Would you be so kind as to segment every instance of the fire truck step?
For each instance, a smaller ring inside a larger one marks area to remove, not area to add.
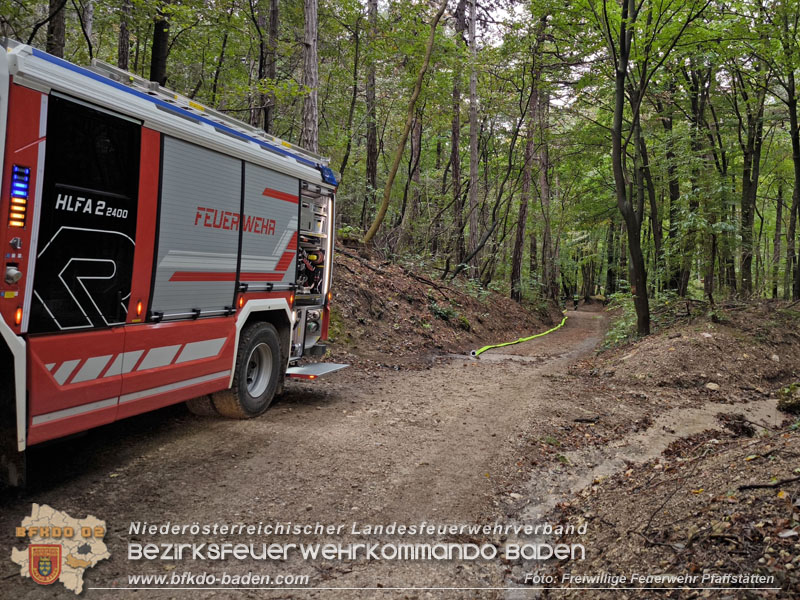
[[[307,365],[287,368],[286,375],[291,378],[306,379],[312,380],[319,377],[345,368],[349,366],[348,364],[326,363],[314,363]]]

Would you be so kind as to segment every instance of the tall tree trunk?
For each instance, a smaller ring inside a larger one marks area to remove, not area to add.
[[[649,200],[651,227],[655,252],[655,258],[656,272],[661,274],[663,263],[663,230],[658,205],[655,188],[649,164],[649,157],[645,140],[641,133],[641,128],[637,128],[637,144],[640,158],[641,180],[646,187],[647,195]],[[662,289],[657,278],[655,284],[656,289]]]
[[[557,281],[558,277],[556,269],[556,253],[553,248],[551,218],[551,197],[549,151],[547,137],[547,126],[549,118],[549,95],[545,92],[538,90],[538,80],[532,101],[535,107],[538,133],[540,137],[538,145],[537,159],[539,175],[539,189],[542,217],[542,285],[547,298],[557,300],[560,295]]]
[[[612,168],[614,177],[617,203],[618,208],[623,217],[627,232],[632,277],[631,284],[637,316],[637,331],[639,335],[648,335],[650,331],[650,318],[646,270],[640,239],[642,210],[637,212],[628,191],[623,162],[624,148],[623,133],[627,78],[633,33],[627,17],[635,18],[629,11],[634,3],[630,0],[623,2],[618,44],[619,53],[615,67],[615,95],[611,135],[612,141]],[[629,95],[630,103],[634,110],[634,114],[638,114],[637,95]],[[632,127],[639,127],[638,118]]]
[[[117,65],[120,69],[129,70],[130,44],[129,22],[130,22],[132,11],[132,0],[123,0],[121,8],[120,19],[120,24],[118,38],[118,52]]]
[[[87,0],[86,5],[81,8],[75,0],[73,0],[73,7],[74,7],[80,24],[81,30],[87,45],[87,49],[90,61],[94,58],[93,42],[92,37],[94,13],[94,7],[93,0]]]
[[[228,39],[228,32],[226,31],[223,35],[220,52],[215,69],[212,83],[211,98],[211,102],[212,106],[216,106],[216,101],[218,89],[219,79],[225,57],[225,52]]]
[[[87,43],[89,56],[91,60],[94,56],[94,44],[93,39],[94,17],[94,0],[86,0],[82,13],[82,26]]]
[[[279,28],[279,7],[278,0],[270,0],[269,16],[268,37],[265,52],[266,71],[265,76],[273,83],[277,78],[277,51]],[[276,98],[274,93],[264,94],[262,98],[264,121],[263,129],[268,133],[274,133],[274,119],[276,108]]]
[[[745,127],[746,141],[739,136],[743,157],[741,203],[741,224],[740,228],[741,244],[741,259],[740,263],[741,281],[741,292],[748,297],[754,292],[752,271],[753,251],[753,234],[756,198],[760,172],[760,162],[763,137],[763,118],[766,93],[764,89],[755,88],[752,94],[748,93],[741,73],[737,71],[734,75],[734,88],[738,82],[739,92],[745,105],[745,118],[743,119],[738,108],[737,113],[740,128]],[[760,84],[766,86],[768,77],[761,77]],[[760,70],[757,65],[756,70]]]
[[[550,263],[551,290],[551,297],[554,301],[558,300],[559,294],[558,282],[562,275],[560,256],[560,248],[561,238],[557,230],[554,236],[552,233],[552,218],[550,222],[552,251]],[[560,206],[562,217],[564,213],[564,204],[558,171],[554,171],[554,184],[551,188],[554,190],[553,197]],[[549,95],[544,95],[547,101],[547,114],[549,114]]]
[[[537,249],[538,243],[535,222],[531,229],[530,236],[529,276],[530,284],[530,288],[534,297],[539,297],[540,293],[540,288],[538,278],[538,272],[539,270],[537,254]]]
[[[616,257],[617,255],[618,267],[615,273],[617,291],[619,291],[619,284],[620,276],[624,274],[629,282],[631,281],[630,271],[628,267],[627,235],[625,222],[619,224],[619,228],[617,232],[617,241],[618,243]]]
[[[665,156],[668,184],[669,207],[668,211],[669,221],[668,237],[670,250],[666,267],[666,288],[672,290],[678,290],[680,283],[680,260],[678,248],[679,241],[679,219],[680,185],[677,169],[677,163],[674,150],[673,129],[673,103],[672,98],[676,88],[675,83],[671,82],[669,87],[670,95],[666,111],[660,100],[658,102],[658,107],[666,139],[666,147]]]
[[[225,31],[222,39],[220,51],[214,73],[211,94],[211,102],[213,106],[216,106],[216,101],[220,75],[225,59],[225,53],[229,36],[228,30],[235,5],[232,3],[227,15],[227,21]]]
[[[420,168],[422,133],[422,115],[420,110],[413,122],[411,133],[409,163],[409,176],[404,197],[404,205],[401,217],[398,247],[408,249],[413,239],[411,228],[417,218],[420,192]]]
[[[362,227],[366,230],[369,207],[374,206],[377,195],[377,169],[378,155],[377,132],[376,99],[376,58],[377,52],[376,45],[378,32],[377,27],[377,0],[368,0],[368,19],[370,34],[369,59],[367,69],[366,96],[366,181],[367,188],[362,207],[361,221]]]
[[[361,18],[356,20],[352,35],[353,37],[354,57],[353,62],[352,91],[347,122],[347,141],[345,150],[339,170],[340,178],[343,179],[345,170],[347,166],[352,146],[353,130],[353,125],[356,105],[358,97],[359,81],[360,41],[360,30]]]
[[[796,254],[795,257],[794,275],[793,284],[793,298],[796,300],[800,299],[800,258]]]
[[[617,292],[617,277],[616,273],[617,265],[617,259],[615,255],[616,246],[615,237],[616,224],[612,221],[608,227],[606,242],[606,278],[605,293],[606,297]]]
[[[303,83],[306,92],[303,103],[302,118],[302,127],[300,135],[300,145],[313,152],[318,152],[318,135],[319,131],[318,96],[319,79],[318,74],[317,38],[318,18],[318,0],[304,0],[304,53]]]
[[[724,256],[725,284],[731,293],[737,293],[737,282],[736,275],[735,252],[736,238],[735,233],[732,231],[726,235],[726,251]],[[728,217],[729,223],[734,223],[737,218],[736,205],[731,205]],[[735,184],[731,188],[735,191]]]
[[[49,0],[48,13],[50,16],[47,26],[46,52],[58,57],[63,57],[65,44],[65,0]]]
[[[522,292],[521,277],[525,230],[526,230],[528,205],[530,193],[534,147],[533,128],[530,124],[524,154],[524,162],[522,175],[520,201],[515,240],[512,257],[511,282],[511,298],[519,303],[522,299]]]
[[[462,79],[461,70],[458,65],[453,71],[452,115],[451,132],[451,164],[454,219],[454,230],[453,253],[456,265],[463,263],[466,253],[464,234],[464,199],[462,194],[461,177],[460,139],[461,123],[460,119],[461,107],[461,87]],[[466,0],[460,0],[457,6],[455,16],[455,30],[457,38],[461,38],[466,27]]]
[[[790,134],[792,149],[794,184],[789,222],[787,226],[787,255],[784,285],[784,295],[788,298],[790,286],[793,300],[800,299],[800,285],[796,284],[791,285],[796,278],[791,277],[794,272],[796,263],[795,248],[796,244],[795,237],[799,210],[798,203],[800,199],[800,126],[798,122],[796,87],[794,71],[790,70],[787,76],[788,83],[787,88],[790,129]]]
[[[469,37],[470,52],[469,109],[470,154],[469,171],[469,247],[473,253],[478,243],[479,225],[478,198],[478,169],[479,165],[478,150],[477,84],[477,63],[476,28],[477,13],[476,6],[478,0],[470,0]],[[477,278],[480,259],[480,254],[476,253],[470,261],[469,274],[471,278]]]
[[[790,296],[794,299],[793,286],[793,277],[795,257],[795,239],[796,225],[798,210],[798,195],[799,189],[795,187],[793,194],[789,221],[787,225],[787,238],[786,261],[784,275],[784,288],[783,299],[788,300]]]
[[[88,38],[92,39],[93,35],[94,13],[94,0],[86,0],[84,5],[83,12],[84,29]]]
[[[700,210],[700,178],[704,170],[698,162],[704,159],[703,150],[703,139],[700,129],[705,117],[706,107],[708,96],[708,83],[712,70],[697,68],[692,60],[689,69],[683,69],[684,79],[689,90],[690,110],[689,116],[690,128],[690,146],[693,160],[690,178],[691,190],[688,203],[691,224]],[[678,281],[678,294],[682,297],[687,295],[692,266],[695,258],[698,236],[697,228],[692,224],[684,234],[681,245],[681,260]]]
[[[154,20],[153,39],[151,54],[150,76],[150,80],[156,82],[163,87],[166,84],[167,76],[167,62],[169,46],[169,35],[170,27],[167,18],[166,10],[167,6],[166,5],[159,11]]]
[[[783,205],[783,181],[778,182],[775,230],[773,241],[772,274],[771,280],[772,284],[772,298],[777,300],[778,296],[779,266],[781,255],[781,233]]]
[[[420,93],[425,74],[428,68],[433,48],[436,28],[447,6],[447,0],[443,1],[430,25],[430,33],[427,41],[425,53],[408,105],[405,125],[398,146],[395,151],[394,158],[388,174],[384,188],[383,199],[373,223],[364,238],[364,244],[370,243],[380,227],[387,212],[391,196],[391,190],[404,150],[414,118],[416,102]]]

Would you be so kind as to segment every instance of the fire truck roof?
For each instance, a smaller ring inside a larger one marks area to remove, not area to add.
[[[147,82],[149,90],[140,84],[143,80],[130,73],[99,63],[94,66],[95,70],[85,68],[32,47],[21,44],[15,44],[9,48],[19,55],[29,55],[93,80],[100,83],[154,104],[158,107],[184,119],[208,125],[221,132],[246,142],[252,142],[277,155],[293,159],[298,163],[316,170],[320,174],[322,182],[334,186],[339,185],[336,176],[323,157],[319,156],[267,134],[259,135],[255,128],[182,97],[151,82]],[[112,76],[123,74],[129,80],[128,84],[115,80]],[[188,106],[182,107],[168,98],[183,99]]]

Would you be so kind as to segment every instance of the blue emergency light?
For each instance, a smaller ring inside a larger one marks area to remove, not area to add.
[[[11,195],[14,197],[27,199],[29,190],[30,176],[30,168],[22,167],[14,165],[12,169],[12,190]]]

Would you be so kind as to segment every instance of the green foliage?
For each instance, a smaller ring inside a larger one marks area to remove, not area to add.
[[[363,236],[363,231],[359,228],[349,225],[345,225],[345,226],[338,228],[336,234],[337,239],[341,241],[360,241]]]
[[[339,309],[335,303],[331,307],[328,335],[331,341],[339,343],[343,342],[348,343],[350,340],[350,335],[349,330],[345,327],[343,318]]]
[[[491,290],[483,286],[480,281],[473,279],[466,279],[461,284],[461,289],[467,294],[481,302],[483,302],[490,296]]]
[[[431,301],[429,304],[429,309],[436,318],[446,321],[450,321],[458,317],[458,312],[449,305],[442,305],[435,301]]]
[[[514,12],[481,20],[475,62],[462,35],[455,34],[454,14],[437,30],[432,62],[417,104],[421,135],[416,172],[409,143],[392,190],[392,200],[377,248],[388,258],[430,272],[450,272],[463,257],[455,249],[459,235],[470,252],[469,207],[463,206],[461,230],[456,225],[450,145],[455,111],[460,119],[461,144],[454,155],[461,172],[461,202],[467,194],[469,162],[469,73],[474,66],[477,75],[478,145],[478,238],[488,234],[476,279],[460,280],[467,294],[484,302],[492,289],[510,295],[511,259],[520,207],[527,138],[534,139],[520,287],[524,304],[547,313],[545,264],[558,273],[557,294],[605,292],[608,271],[615,275],[620,315],[606,340],[612,345],[628,339],[632,319],[627,270],[627,243],[616,202],[610,149],[614,87],[613,49],[609,43],[621,25],[621,2],[532,0]],[[656,200],[652,204],[644,180],[640,236],[656,308],[682,265],[690,270],[688,295],[705,299],[704,279],[713,271],[715,299],[739,291],[743,246],[741,209],[748,125],[747,113],[758,90],[768,90],[763,117],[764,136],[753,231],[754,294],[792,293],[783,283],[787,267],[786,226],[795,184],[785,82],[800,66],[796,3],[713,2],[684,28],[687,17],[705,4],[696,1],[674,4],[642,0],[633,27],[631,74],[649,57],[654,70],[638,113]],[[373,191],[365,178],[367,109],[364,97],[368,71],[373,70],[377,90],[378,190],[382,189],[391,155],[404,125],[404,108],[422,56],[432,6],[416,0],[382,0],[373,31],[363,0],[319,0],[320,151],[345,173],[337,194],[337,232],[339,240],[358,241],[374,212]],[[167,87],[247,121],[264,102],[274,102],[272,133],[296,144],[299,138],[303,98],[303,3],[280,0],[275,77],[259,76],[260,48],[268,33],[269,3],[263,0],[218,2],[133,0],[130,18],[130,70],[143,77],[149,74],[154,19],[160,11],[170,23]],[[123,0],[95,0],[91,55],[115,65]],[[44,16],[47,3],[24,0],[0,0],[0,34],[26,42]],[[88,65],[91,53],[77,14],[85,2],[66,3],[66,59]],[[625,107],[625,175],[635,196],[639,160],[630,130],[633,114]],[[694,120],[694,79],[706,75],[701,116]],[[33,34],[32,44],[45,47],[47,26]],[[535,268],[530,269],[530,240],[537,236]],[[547,206],[540,195],[542,180],[552,188]],[[553,256],[542,256],[544,235],[549,235]],[[533,98],[548,99],[546,112],[530,104]],[[654,228],[662,231],[661,253],[656,252]],[[774,253],[774,233],[780,228],[780,252]],[[454,88],[460,89],[460,100],[454,108]],[[782,197],[782,218],[777,217],[778,197]],[[542,149],[547,155],[546,171],[542,169]],[[656,324],[663,315],[653,309]]]
[[[795,413],[800,413],[800,382],[796,382],[780,389],[778,393],[778,409],[786,412]]]
[[[456,309],[453,302],[446,304],[441,304],[429,297],[429,309],[431,313],[435,318],[448,322],[465,331],[471,331],[472,327],[470,322],[465,316],[460,314]]]
[[[609,299],[608,310],[614,312],[615,314],[610,327],[605,336],[603,344],[603,349],[608,349],[627,342],[634,338],[636,334],[636,314],[632,295],[628,292],[621,292],[610,295]]]

